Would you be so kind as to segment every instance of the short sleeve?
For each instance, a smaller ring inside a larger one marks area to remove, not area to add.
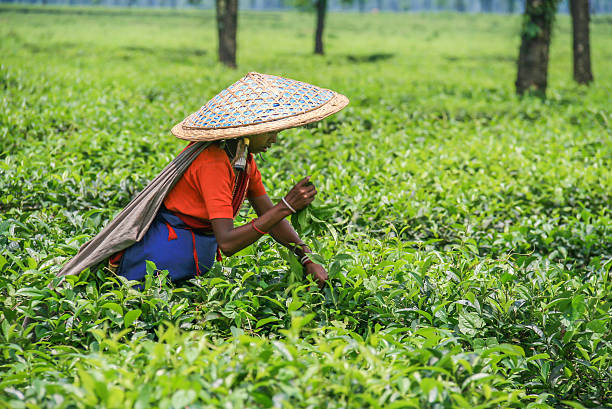
[[[222,218],[233,218],[232,198],[233,184],[232,176],[233,172],[227,160],[214,159],[199,163],[195,171],[197,178],[197,184],[207,210],[209,219]]]
[[[258,197],[266,194],[267,193],[262,182],[262,178],[259,169],[258,169],[254,160],[251,160],[251,171],[248,190],[247,193],[247,197],[252,198]]]

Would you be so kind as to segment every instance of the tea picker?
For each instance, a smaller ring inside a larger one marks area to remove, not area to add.
[[[253,154],[265,151],[276,140],[278,131],[318,121],[343,109],[349,100],[341,94],[306,83],[276,76],[252,72],[222,91],[197,111],[172,128],[172,134],[191,143],[154,179],[97,235],[82,246],[77,254],[60,270],[59,275],[79,274],[82,270],[109,259],[109,265],[121,275],[132,280],[143,280],[146,273],[146,260],[152,260],[160,270],[168,270],[171,280],[178,281],[206,273],[223,254],[232,255],[268,234],[281,244],[293,250],[309,274],[322,285],[327,278],[325,269],[308,258],[309,248],[299,237],[285,217],[310,205],[318,191],[305,177],[274,205],[266,193]],[[246,197],[259,216],[245,225],[234,227],[233,221]]]

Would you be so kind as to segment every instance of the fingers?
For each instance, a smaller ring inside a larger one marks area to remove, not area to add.
[[[318,284],[319,288],[323,288],[328,278],[328,274],[326,270],[321,266],[317,264],[309,264],[306,269],[308,274],[312,275],[314,281]]]
[[[307,176],[298,182],[291,190],[286,196],[285,199],[290,203],[291,207],[297,210],[301,210],[310,204],[318,193],[315,186],[310,182],[310,176]]]
[[[304,197],[308,197],[315,196],[317,193],[317,191],[315,187],[313,186],[309,186],[311,187],[306,188],[299,193]]]
[[[306,194],[310,195],[312,194],[316,195],[317,193],[316,187],[314,185],[310,185],[308,186],[304,186],[300,188],[297,192],[298,194],[302,195]]]
[[[299,189],[314,186],[312,183],[311,181],[310,183],[311,176],[309,175],[300,180],[294,187],[292,190],[295,189]]]
[[[305,206],[313,201],[317,193],[316,190],[312,189],[306,191],[296,192],[296,194],[292,196],[292,199],[296,201],[296,205],[301,206],[301,205]]]
[[[325,272],[325,274],[317,274],[316,281],[317,279],[320,288],[323,288],[328,278],[328,276]]]
[[[306,186],[308,184],[311,177],[312,176],[306,176],[295,185],[295,187],[299,187]]]

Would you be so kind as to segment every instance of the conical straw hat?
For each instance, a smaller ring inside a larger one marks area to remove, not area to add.
[[[208,141],[226,139],[258,134],[295,127],[318,121],[343,109],[349,102],[348,98],[333,91],[302,82],[276,76],[252,72],[219,93],[198,111],[192,114],[172,128],[172,133],[178,138],[194,141]]]

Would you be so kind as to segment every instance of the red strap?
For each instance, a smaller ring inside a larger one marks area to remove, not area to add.
[[[217,249],[217,254],[216,259],[218,262],[222,262],[223,260],[221,252],[218,246]]]
[[[248,188],[250,176],[250,163],[252,160],[252,154],[249,154],[247,161],[247,165],[243,171],[236,171],[236,177],[234,187],[232,194],[232,206],[235,217],[239,211],[242,204],[246,196]]]
[[[120,263],[122,257],[125,252],[125,250],[121,250],[110,257],[109,262],[112,267],[118,267]]]
[[[168,229],[168,241],[174,240],[178,238],[178,237],[175,231],[172,227],[167,221],[166,223],[165,223]]]
[[[201,272],[199,266],[199,262],[196,247],[195,235],[193,231],[190,228],[189,230],[192,236],[193,250],[194,261],[196,266],[196,275],[199,276]]]
[[[195,235],[192,229],[191,228],[187,228],[190,232],[192,236],[193,255],[196,268],[196,274],[198,277],[201,273],[201,271],[199,265],[199,260],[197,252]],[[168,222],[165,223],[168,228],[169,232],[168,241],[173,240],[178,238],[176,232]],[[219,257],[219,254],[216,256]],[[219,251],[218,248],[217,251]]]

